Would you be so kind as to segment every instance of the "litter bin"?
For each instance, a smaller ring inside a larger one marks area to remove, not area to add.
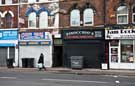
[[[22,67],[25,68],[33,68],[34,66],[34,58],[22,58]]]
[[[70,57],[71,61],[71,68],[78,69],[82,69],[83,67],[83,58],[85,57],[81,56],[72,56]]]
[[[14,60],[13,58],[9,58],[8,60],[7,58],[7,67],[9,68],[13,68],[13,64]]]

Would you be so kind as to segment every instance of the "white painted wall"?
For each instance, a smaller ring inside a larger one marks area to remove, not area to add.
[[[48,45],[44,46],[20,46],[19,49],[19,66],[22,67],[22,58],[34,58],[34,66],[37,67],[38,60],[41,53],[45,54],[44,55],[44,65],[47,67],[52,67],[52,46],[46,46]]]

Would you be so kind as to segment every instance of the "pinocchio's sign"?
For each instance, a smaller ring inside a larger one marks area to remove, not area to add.
[[[135,39],[135,29],[118,29],[116,30],[105,30],[105,39]]]
[[[64,30],[63,33],[63,38],[66,39],[104,39],[104,30]]]

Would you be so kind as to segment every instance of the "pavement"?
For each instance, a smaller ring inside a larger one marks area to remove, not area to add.
[[[135,70],[131,70],[130,68],[130,70],[122,69],[123,70],[109,69],[110,70],[106,69],[90,69],[92,68],[79,69],[65,68],[59,67],[61,68],[55,67],[57,68],[47,68],[47,70],[41,70],[40,72],[44,72],[42,73],[46,72],[51,73],[66,74],[71,74],[86,75],[116,75],[131,76],[135,76]],[[39,72],[39,71],[37,68],[17,68],[19,67],[14,68],[0,67],[0,72],[9,72],[7,71],[14,72]]]

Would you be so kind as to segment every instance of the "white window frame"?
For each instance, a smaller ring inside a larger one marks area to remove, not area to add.
[[[134,15],[135,17],[135,12],[131,11],[133,12],[132,15],[132,23],[135,24],[135,20],[134,22],[135,18]],[[135,6],[132,8],[135,9]]]
[[[11,0],[5,0],[5,4],[13,4],[13,1]]]
[[[35,3],[37,1],[35,0],[28,0],[28,3]]]
[[[70,14],[70,26],[80,26],[80,11],[77,9],[75,9],[71,11]],[[72,23],[74,20],[76,24],[74,24]],[[76,23],[76,22],[77,22],[78,23]]]
[[[32,29],[35,29],[36,28],[36,22],[37,22],[36,18],[36,14],[37,13],[33,12],[29,14],[28,17],[28,27]],[[35,23],[33,26],[30,26],[29,20],[30,22],[30,20],[34,22],[32,23]]]
[[[117,24],[128,24],[128,8],[127,9],[127,13],[119,14],[118,15],[118,10],[121,6],[117,8]],[[119,20],[119,16],[120,18],[122,16],[127,16],[126,18],[127,22],[123,23],[119,22],[118,18]],[[127,7],[127,6],[126,5],[126,7]]]
[[[0,5],[2,5],[2,0],[0,0]]]
[[[83,15],[83,19],[84,21],[83,22],[84,26],[93,26],[94,22],[94,16],[93,9],[89,8],[88,8],[84,10]],[[86,24],[87,19],[91,19],[92,23],[90,24]]]
[[[48,13],[44,11],[45,12],[41,12],[39,16],[39,28],[41,29],[49,27],[48,26]]]

